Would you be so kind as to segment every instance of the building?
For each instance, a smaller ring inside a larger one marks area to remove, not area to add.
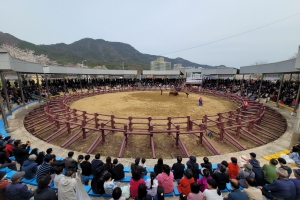
[[[165,62],[163,57],[159,57],[159,58],[156,59],[158,60],[152,61],[150,63],[150,70],[155,71],[171,70],[171,62]]]

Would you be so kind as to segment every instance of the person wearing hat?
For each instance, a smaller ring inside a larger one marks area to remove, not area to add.
[[[0,200],[5,200],[5,199],[4,197],[6,188],[9,183],[6,179],[5,181],[6,172],[4,171],[0,171]]]
[[[20,166],[22,166],[24,161],[28,159],[31,143],[28,141],[27,140],[26,144],[23,144],[21,140],[15,140],[14,142],[13,155],[14,155],[17,162],[18,164],[19,162]]]
[[[190,156],[190,158],[188,162],[186,164],[188,169],[191,169],[193,173],[194,180],[197,180],[199,177],[199,173],[200,173],[199,169],[199,165],[196,161],[196,157],[192,156]]]
[[[296,179],[288,179],[290,180],[294,183],[296,190],[296,199],[299,200],[300,198],[300,169],[293,169],[294,174],[295,178]]]
[[[238,180],[240,184],[243,188],[247,188],[249,186],[246,183],[246,178],[249,177],[255,178],[255,175],[253,171],[252,170],[252,165],[250,164],[244,164],[243,169],[243,170],[241,169],[238,173]]]
[[[27,200],[33,196],[34,192],[35,191],[29,190],[28,191],[28,187],[20,182],[23,177],[25,173],[24,171],[19,171],[21,172],[16,172],[11,178],[12,183],[8,184],[6,188],[5,195],[6,199],[14,199],[23,200]]]
[[[6,152],[6,146],[0,146],[0,168],[4,168],[7,167],[13,170],[17,170],[16,164],[15,161],[13,161],[7,157]]]
[[[33,154],[29,156],[28,160],[24,161],[23,166],[22,164],[21,170],[25,172],[25,173],[24,177],[28,179],[31,179],[35,177],[36,175],[37,169],[37,165],[38,165],[35,161],[37,157],[35,157],[37,156]]]
[[[231,161],[232,162],[228,163],[228,172],[229,178],[236,178],[238,175],[238,173],[240,169],[237,163],[237,158],[235,157],[231,157]]]
[[[13,147],[14,147],[12,143],[14,142],[14,139],[10,139],[7,141],[6,148],[6,155],[9,157],[13,156],[12,150],[13,152]]]

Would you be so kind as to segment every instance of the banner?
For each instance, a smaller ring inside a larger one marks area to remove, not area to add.
[[[6,74],[5,72],[4,77],[6,80],[14,80],[18,79],[17,75],[15,74]]]
[[[263,77],[264,80],[277,80],[281,79],[281,74],[265,74]]]

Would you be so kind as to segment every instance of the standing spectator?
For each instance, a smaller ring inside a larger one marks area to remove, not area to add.
[[[75,200],[76,198],[76,181],[74,178],[74,172],[71,170],[70,170],[66,172],[65,176],[63,176],[60,180],[58,184],[58,200]]]
[[[141,184],[145,184],[145,181],[141,178],[141,174],[140,171],[136,170],[132,171],[132,178],[130,180],[130,194],[131,198],[134,198],[138,196],[138,186]]]
[[[114,166],[112,170],[112,178],[117,181],[118,181],[124,178],[125,177],[124,166],[120,163],[118,163],[118,159],[116,157],[113,161],[113,166]]]
[[[20,172],[16,172],[11,178],[11,183],[7,185],[5,193],[5,196],[7,200],[26,200],[32,197],[34,193],[30,190],[28,190],[28,187],[20,182],[23,177],[25,173],[26,172],[21,171]]]
[[[109,199],[112,200],[126,200],[126,198],[124,197],[122,197],[122,191],[120,187],[117,187],[113,190],[112,195],[113,198]]]
[[[269,164],[265,164],[263,167],[265,182],[268,184],[272,183],[272,182],[278,178],[277,175],[276,170],[276,166],[278,163],[279,162],[275,159],[271,159],[269,162]]]
[[[27,140],[26,144],[23,144],[21,140],[15,140],[14,142],[13,155],[14,155],[17,162],[18,164],[19,162],[20,166],[22,166],[24,161],[28,159],[31,143],[28,141]]]
[[[196,161],[196,157],[192,156],[190,156],[189,161],[185,164],[187,164],[187,168],[192,170],[193,174],[194,180],[197,180],[199,177],[199,165]]]
[[[150,179],[149,177],[146,181],[146,183],[148,194],[152,196],[153,198],[157,193],[158,182],[156,178],[156,173],[154,172],[153,171],[150,175]]]
[[[68,152],[68,157],[67,157],[63,160],[64,164],[66,170],[68,170],[70,165],[75,162],[76,162],[73,158],[74,152],[72,151],[70,152]]]
[[[6,179],[5,181],[6,172],[4,171],[0,171],[0,200],[5,200],[5,196],[4,198],[6,188],[9,183]]]
[[[250,158],[249,160],[249,164],[253,165],[252,166],[252,170],[255,174],[255,179],[258,187],[259,186],[264,186],[265,184],[264,173],[262,167],[260,167],[260,163],[259,162],[256,158],[256,154],[252,153],[250,153],[251,160]]]
[[[177,163],[174,163],[172,167],[172,170],[174,175],[174,179],[180,179],[182,178],[184,173],[185,165],[180,162],[182,162],[182,158],[183,157],[179,156],[177,158]]]
[[[201,163],[202,169],[205,168],[209,171],[210,175],[214,174],[212,172],[212,165],[210,161],[209,163],[209,159],[206,157],[203,158],[204,163]]]
[[[252,177],[248,176],[246,179],[246,183],[248,187],[244,189],[244,191],[248,196],[249,200],[254,200],[263,199],[261,190],[257,188],[256,187],[257,183],[256,185],[256,180]]]
[[[138,196],[134,199],[137,200],[152,200],[152,197],[151,196],[147,194],[147,188],[145,184],[139,184],[138,189]]]
[[[291,181],[287,179],[288,175],[287,171],[281,168],[277,168],[276,171],[278,177],[279,178],[273,181],[272,182],[272,183],[268,185],[263,187],[259,186],[258,188],[262,189],[262,193],[266,198],[271,199],[277,198],[280,199],[294,200],[296,196],[296,189],[294,183]]]
[[[173,181],[174,177],[172,172],[170,171],[170,167],[167,165],[163,165],[163,172],[157,175],[158,184],[164,188],[165,193],[169,193],[173,191],[174,187]]]
[[[248,195],[245,193],[240,191],[239,189],[240,185],[238,181],[235,179],[231,179],[230,182],[233,189],[228,196],[225,197],[224,200],[248,200]]]
[[[88,185],[89,179],[89,177],[92,173],[91,168],[92,166],[89,160],[90,159],[90,155],[85,155],[85,160],[83,162],[82,161],[80,165],[82,170],[82,182],[86,185]]]
[[[214,173],[213,175],[213,179],[216,181],[218,189],[222,190],[226,189],[226,183],[230,182],[229,181],[229,176],[226,172],[226,170],[225,166],[222,165],[219,167],[220,173]],[[208,179],[207,182],[208,184]]]
[[[202,192],[206,189],[208,189],[207,180],[212,178],[210,175],[209,171],[207,170],[209,169],[204,169],[203,172],[203,177],[199,178],[197,181],[198,185],[199,183],[200,191]]]
[[[9,157],[13,156],[13,147],[14,147],[12,143],[14,142],[14,139],[10,139],[7,141],[6,148],[6,155]]]
[[[7,157],[6,152],[6,146],[0,146],[0,168],[4,168],[7,167],[13,170],[17,170],[16,165],[16,163],[9,158]]]
[[[96,169],[101,166],[103,165],[102,159],[101,161],[100,159],[100,155],[98,152],[95,156],[95,160],[94,158],[91,163],[92,167],[91,165],[92,174],[95,175],[96,173]]]
[[[290,179],[290,182],[291,180],[294,184],[296,189],[296,199],[299,200],[300,198],[300,169],[293,169],[294,174],[295,178],[296,179]]]
[[[223,198],[219,189],[218,188],[216,181],[214,179],[210,179],[206,182],[208,182],[208,189],[206,189],[203,193],[204,198],[205,196],[205,200],[223,200]]]
[[[27,179],[32,179],[36,176],[37,170],[37,163],[35,162],[36,158],[36,155],[33,154],[29,156],[28,160],[25,160],[21,168],[21,170],[25,172],[24,178],[25,177]]]
[[[200,190],[200,189],[199,185],[195,182],[194,182],[190,185],[191,189],[191,193],[188,195],[187,199],[190,200],[202,200],[203,198],[203,194]]]
[[[237,163],[237,158],[235,157],[231,157],[231,161],[228,165],[228,172],[229,178],[231,178],[232,179],[237,177],[238,175],[239,169],[240,169]]]
[[[255,175],[253,171],[252,170],[252,165],[250,164],[244,164],[243,169],[241,169],[238,173],[238,179],[239,179],[238,181],[241,186],[241,187],[246,188],[247,188],[246,179],[246,178],[250,176],[250,177],[255,178]]]
[[[51,155],[52,156],[47,156],[44,161],[40,166],[38,169],[36,174],[37,180],[38,181],[42,176],[49,175],[52,173],[52,168],[51,164],[53,161],[53,156]]]
[[[279,158],[277,159],[280,165],[280,168],[285,169],[288,173],[288,178],[289,178],[292,172],[292,169],[288,166],[287,165],[286,160],[283,158]]]
[[[37,189],[34,193],[34,199],[39,200],[58,200],[58,196],[57,198],[55,191],[49,187],[51,181],[51,177],[50,175],[46,175],[39,179],[38,183],[38,187]]]
[[[63,171],[63,167],[53,167],[54,173],[55,171],[55,176],[53,181],[54,183],[54,187],[57,188],[58,188],[58,184],[60,180],[64,175],[62,173]]]
[[[156,165],[154,167],[154,171],[156,174],[157,175],[163,172],[163,159],[161,158],[159,158]]]
[[[191,183],[195,182],[193,176],[193,171],[192,173],[191,169],[187,169],[185,172],[185,176],[181,179],[180,180],[178,184],[178,191],[181,193],[183,193],[188,196],[191,191],[191,186],[190,188]]]

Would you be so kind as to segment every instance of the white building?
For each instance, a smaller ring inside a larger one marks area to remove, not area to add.
[[[163,57],[159,57],[159,58],[156,59],[158,60],[152,61],[150,63],[150,70],[155,71],[171,70],[171,62],[165,62]]]

